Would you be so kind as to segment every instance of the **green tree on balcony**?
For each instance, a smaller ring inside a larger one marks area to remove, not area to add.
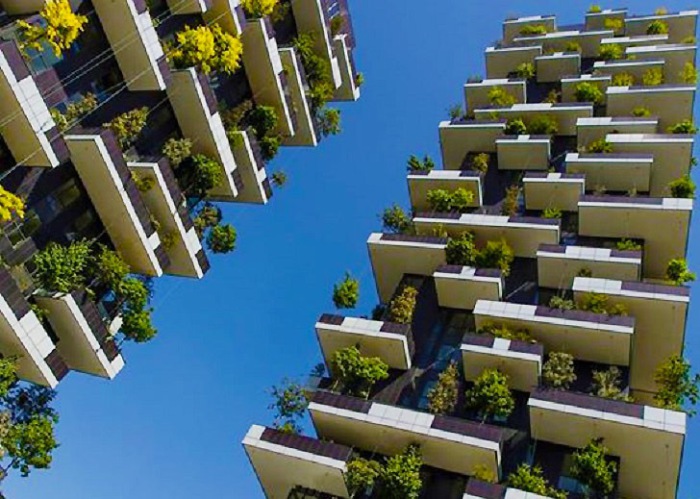
[[[445,370],[439,374],[437,383],[428,393],[428,409],[431,413],[444,415],[451,414],[454,410],[457,404],[459,385],[459,372],[455,362],[451,362]]]
[[[359,299],[359,293],[360,285],[359,281],[351,276],[347,271],[342,281],[334,285],[332,298],[335,306],[339,309],[350,309],[355,308]]]
[[[401,234],[411,234],[415,232],[412,220],[409,214],[406,213],[403,208],[396,204],[384,210],[381,216],[383,230],[388,233]]]
[[[149,107],[141,107],[126,112],[119,115],[109,122],[102,125],[111,130],[117,138],[122,149],[125,150],[132,146],[146,126],[149,113]]]
[[[88,241],[75,241],[67,247],[51,241],[44,249],[35,255],[34,262],[36,269],[34,277],[39,286],[46,291],[56,293],[70,293],[85,285],[87,273],[92,261],[91,250]]]
[[[506,418],[511,414],[515,407],[515,401],[511,392],[508,386],[508,376],[497,369],[486,369],[481,374],[474,382],[473,386],[466,393],[467,405],[477,411],[484,421],[495,417],[500,418]]]
[[[435,163],[429,155],[425,155],[422,160],[415,155],[411,155],[407,162],[407,171],[412,174],[419,173],[428,173],[435,168]]]
[[[185,160],[191,156],[193,143],[190,139],[184,138],[180,139],[170,138],[164,145],[162,149],[162,153],[169,161],[172,167],[176,168]]]
[[[376,483],[382,472],[382,465],[378,462],[372,459],[367,459],[360,457],[354,457],[347,463],[347,470],[345,474],[345,480],[347,488],[351,498],[355,497],[356,495],[368,492]]]
[[[74,13],[71,8],[69,0],[47,0],[39,15],[43,22],[31,24],[23,20],[17,20],[18,25],[22,31],[21,48],[30,48],[41,52],[48,46],[52,48],[56,57],[61,57],[63,51],[68,50],[83,30],[88,20],[86,16]]]
[[[689,270],[687,262],[684,258],[677,258],[669,261],[666,271],[666,278],[674,284],[678,286],[681,286],[689,282],[695,281],[696,277],[695,273]]]
[[[390,303],[388,309],[388,321],[401,324],[411,324],[412,322],[417,300],[418,290],[411,286],[405,286],[400,293],[393,298]]]
[[[564,352],[549,352],[547,361],[544,364],[542,370],[542,380],[545,386],[549,388],[566,390],[577,378],[574,368],[574,359],[572,355]]]
[[[0,222],[8,222],[14,218],[23,219],[25,214],[25,203],[20,197],[5,189],[0,184]]]
[[[303,388],[300,384],[285,377],[280,385],[273,385],[269,392],[273,399],[268,408],[275,411],[273,427],[285,433],[296,434],[300,434],[302,430],[300,421],[303,417],[309,402],[306,394]]]
[[[423,486],[420,474],[420,470],[423,464],[420,448],[417,444],[411,444],[401,453],[386,459],[381,471],[379,479],[380,483],[379,493],[378,497],[381,499],[418,499]]]
[[[686,411],[691,416],[695,414],[695,410],[685,409],[686,404],[695,405],[700,399],[700,390],[698,387],[700,383],[700,374],[691,375],[691,364],[682,357],[678,355],[674,355],[656,369],[654,376],[654,380],[658,387],[658,391],[654,397],[654,401],[657,406],[666,409],[678,411]]]
[[[255,18],[260,18],[266,16],[271,15],[278,3],[278,0],[242,0],[241,4],[248,15]]]
[[[372,388],[376,382],[388,378],[388,365],[377,357],[365,357],[361,355],[359,348],[355,346],[351,346],[343,349],[337,350],[333,355],[332,361],[333,371],[335,375],[335,387],[340,385],[345,394],[366,398],[368,397]]]
[[[567,499],[567,493],[561,491],[550,485],[544,476],[542,469],[539,465],[531,466],[528,464],[520,464],[516,470],[509,475],[507,483],[509,487],[547,497],[558,499]]]
[[[617,469],[616,463],[612,462],[607,459],[608,450],[603,444],[603,439],[593,439],[582,449],[575,451],[572,457],[571,475],[574,478],[584,485],[589,495],[595,497],[601,496],[605,497],[611,493],[616,485],[614,480]]]
[[[237,234],[235,228],[229,224],[213,226],[207,236],[206,240],[208,248],[215,253],[229,253],[235,249]]]
[[[168,53],[168,58],[180,69],[194,67],[206,74],[216,71],[226,74],[233,74],[239,69],[243,52],[243,45],[240,39],[225,32],[216,22],[210,26],[204,25],[193,28],[187,26],[176,35],[176,44]]]

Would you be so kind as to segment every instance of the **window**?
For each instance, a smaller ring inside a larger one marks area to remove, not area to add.
[[[77,200],[80,198],[81,194],[80,190],[77,185],[74,179],[72,179],[65,183],[56,191],[55,196],[59,204],[63,208],[67,208]]]

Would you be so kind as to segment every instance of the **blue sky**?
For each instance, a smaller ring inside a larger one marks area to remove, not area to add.
[[[321,359],[312,325],[321,312],[333,310],[330,297],[333,284],[347,270],[362,279],[360,313],[368,312],[377,303],[365,242],[370,232],[379,228],[379,212],[394,201],[408,205],[404,163],[409,154],[426,154],[439,158],[437,126],[450,104],[462,100],[462,85],[470,75],[484,74],[483,48],[500,37],[501,21],[509,15],[556,14],[561,25],[582,22],[588,2],[489,0],[441,0],[437,2],[410,0],[350,0],[358,47],[355,57],[366,78],[361,100],[343,107],[343,135],[324,141],[318,149],[283,149],[277,162],[289,173],[289,183],[267,207],[226,206],[225,214],[239,229],[239,247],[233,255],[212,258],[212,269],[203,281],[168,278],[159,279],[154,305],[159,335],[151,344],[126,347],[126,368],[113,382],[73,373],[60,385],[58,407],[62,415],[57,434],[62,444],[55,454],[53,469],[35,473],[27,479],[9,477],[3,491],[11,499],[128,499],[255,498],[263,496],[240,442],[250,424],[271,422],[266,389],[285,376],[302,376]],[[700,417],[691,420],[679,498],[700,498],[700,478],[691,471],[700,469]],[[698,303],[696,296],[687,332],[687,354],[700,368],[700,341],[697,333]],[[647,1],[605,2],[604,7],[632,6],[635,13],[648,13],[661,5]],[[691,267],[700,270],[697,247],[700,236],[696,215],[691,241]],[[691,8],[692,2],[665,1],[668,10]]]

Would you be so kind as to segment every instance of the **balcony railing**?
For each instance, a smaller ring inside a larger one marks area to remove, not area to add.
[[[614,400],[581,393],[570,392],[562,390],[552,390],[543,388],[539,388],[533,392],[532,397],[539,400],[577,407],[590,410],[616,414],[622,416],[644,419],[645,406],[637,404]]]
[[[260,438],[260,440],[290,448],[324,457],[341,461],[348,461],[352,455],[352,449],[343,445],[322,441],[306,436],[286,433],[270,428],[265,428]]]
[[[80,309],[90,329],[110,362],[114,360],[120,353],[119,349],[102,317],[96,304],[92,301],[84,290],[79,290],[72,293],[73,298]]]
[[[0,267],[0,293],[4,299],[8,303],[16,318],[20,319],[26,315],[31,309],[29,304],[23,295],[14,279],[8,270],[4,267]]]

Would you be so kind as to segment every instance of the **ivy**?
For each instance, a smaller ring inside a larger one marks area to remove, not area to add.
[[[178,68],[196,67],[203,73],[208,74],[215,70],[227,74],[233,74],[239,69],[243,50],[243,46],[240,39],[227,33],[217,24],[209,26],[198,26],[194,28],[187,26],[176,35],[176,45],[167,55]]]
[[[407,162],[407,170],[411,173],[427,173],[433,170],[435,165],[434,161],[427,155],[424,156],[423,160],[419,159],[416,155],[411,155]]]
[[[542,496],[558,499],[567,499],[567,493],[560,491],[550,485],[543,475],[543,471],[539,465],[531,466],[528,464],[520,464],[517,469],[508,476],[508,486],[520,490],[533,493]]]
[[[477,411],[484,420],[495,417],[506,418],[511,414],[515,407],[515,401],[511,392],[508,386],[508,376],[496,369],[485,369],[475,381],[472,387],[466,393],[467,405]]]
[[[617,470],[617,465],[613,462],[608,462],[606,458],[609,450],[603,446],[603,439],[593,439],[582,449],[575,452],[572,457],[571,475],[574,478],[587,487],[588,490],[604,496],[610,494],[613,490],[615,485],[614,476]]]
[[[411,324],[413,319],[413,314],[415,309],[418,292],[417,289],[411,286],[405,286],[399,294],[393,298],[389,305],[388,312],[388,321],[401,324]]]
[[[344,279],[338,283],[334,285],[332,299],[336,308],[341,309],[350,309],[355,308],[359,299],[359,288],[360,284],[358,280],[352,277],[350,273],[346,273]]]
[[[12,192],[8,191],[0,185],[0,222],[8,222],[16,217],[22,219],[24,218],[25,212],[25,204],[23,200]]]
[[[451,362],[443,372],[439,374],[437,384],[427,393],[428,403],[428,409],[430,413],[446,415],[453,412],[457,404],[459,383],[459,373],[456,363]]]
[[[549,352],[547,361],[544,364],[542,370],[542,378],[544,385],[549,388],[567,390],[572,383],[576,381],[577,377],[574,370],[574,357],[570,354],[562,352]]]
[[[700,383],[700,374],[691,375],[691,366],[689,362],[679,355],[674,355],[657,368],[654,375],[654,380],[658,387],[658,391],[654,396],[654,403],[659,407],[666,409],[677,411],[681,411],[685,410],[691,416],[695,415],[695,410],[685,409],[686,402],[694,406],[700,399],[700,390],[698,386]]]
[[[72,12],[69,0],[47,0],[39,15],[44,21],[36,24],[31,24],[19,19],[17,23],[22,32],[20,48],[28,48],[42,52],[47,44],[52,48],[56,57],[60,58],[65,50],[69,49],[83,30],[88,20],[86,16],[80,15]]]
[[[388,378],[388,365],[377,357],[363,357],[355,345],[335,351],[333,355],[331,363],[333,367],[333,371],[336,375],[336,382],[341,384],[345,393],[351,395],[366,398],[368,397],[372,388],[376,382]]]

